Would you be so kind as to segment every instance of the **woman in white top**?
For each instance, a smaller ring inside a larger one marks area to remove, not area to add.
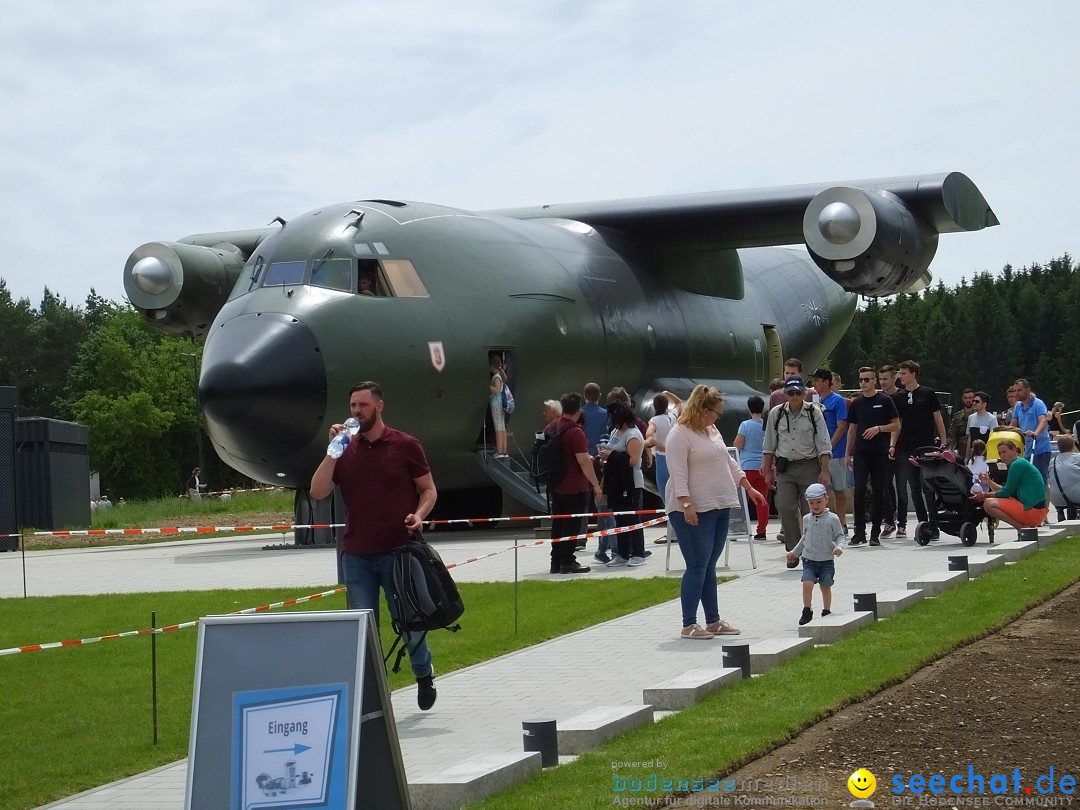
[[[715,566],[726,541],[730,509],[739,505],[737,487],[741,486],[760,509],[765,507],[765,498],[754,489],[730,453],[714,423],[721,415],[723,398],[715,387],[697,385],[683,405],[676,424],[667,436],[666,449],[670,477],[665,492],[665,506],[686,564],[681,586],[682,626],[681,637],[688,639],[707,639],[717,635],[737,635],[741,631],[719,617]],[[701,604],[706,624],[704,628],[697,624],[697,606]]]
[[[666,439],[678,415],[677,406],[682,402],[676,395],[668,391],[664,391],[654,397],[653,402],[655,414],[649,421],[645,437],[645,447],[654,449],[655,460],[655,479],[658,493],[663,497],[669,475],[666,457]]]

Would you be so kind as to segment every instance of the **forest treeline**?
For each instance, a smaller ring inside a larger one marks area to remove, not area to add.
[[[45,417],[78,422],[89,427],[90,467],[100,474],[102,492],[109,492],[114,502],[120,495],[128,499],[180,494],[192,468],[198,464],[200,446],[203,453],[204,478],[212,487],[243,486],[251,482],[222,463],[213,451],[197,409],[196,389],[202,344],[162,334],[147,325],[141,315],[126,304],[116,304],[91,291],[82,306],[72,305],[45,288],[40,306],[34,307],[27,298],[13,300],[5,280],[0,279],[0,385],[18,388],[20,417]]]
[[[951,288],[940,283],[918,294],[899,295],[886,300],[871,299],[859,309],[847,334],[830,355],[833,369],[842,375],[845,387],[853,387],[859,366],[895,365],[904,360],[915,360],[921,364],[920,383],[953,395],[953,402],[959,402],[959,395],[967,386],[990,394],[990,411],[1005,408],[1005,389],[1019,377],[1029,378],[1037,395],[1050,406],[1056,400],[1064,401],[1068,411],[1080,407],[1080,379],[1066,358],[1080,356],[1080,270],[1068,254],[1044,264],[1035,263],[1018,270],[1007,264],[999,274],[982,273]]]
[[[37,308],[26,298],[14,300],[4,280],[0,278],[0,384],[19,389],[20,414],[76,421],[89,426],[91,468],[100,473],[102,485],[113,497],[142,498],[180,493],[202,445],[205,477],[213,487],[242,486],[250,482],[219,461],[207,437],[197,407],[196,390],[202,345],[154,331],[132,307],[110,301],[91,290],[83,305],[72,305],[46,289]],[[851,387],[858,368],[915,359],[922,365],[922,382],[956,397],[967,386],[989,392],[992,410],[1004,407],[1004,389],[1017,377],[1026,376],[1046,403],[1061,399],[1070,410],[1080,405],[1080,380],[1066,358],[1080,356],[1080,270],[1067,255],[1044,264],[1032,264],[1017,271],[1007,264],[999,274],[980,274],[951,288],[940,283],[920,293],[870,300],[858,310],[847,334],[831,354],[831,365]]]

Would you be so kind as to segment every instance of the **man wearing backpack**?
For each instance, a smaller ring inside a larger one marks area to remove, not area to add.
[[[586,433],[578,423],[583,398],[577,393],[568,393],[561,396],[562,415],[554,424],[554,432],[561,451],[561,474],[549,484],[552,514],[580,514],[588,512],[590,491],[598,501],[603,495],[595,473],[593,459],[590,455]],[[553,542],[558,538],[578,535],[585,531],[587,517],[553,519],[551,529],[551,573],[584,573],[590,571],[590,567],[578,564],[575,554],[576,541]]]
[[[382,419],[384,404],[382,387],[368,380],[350,389],[349,411],[360,423],[359,433],[351,439],[340,458],[325,457],[312,478],[310,492],[312,498],[321,499],[329,496],[338,485],[347,509],[345,533],[341,543],[341,567],[350,609],[372,609],[378,624],[380,586],[385,593],[392,616],[396,610],[392,595],[393,551],[408,544],[411,533],[420,531],[423,521],[435,505],[437,493],[425,454],[418,440],[410,435],[387,426]],[[417,700],[420,710],[430,710],[436,700],[432,659],[424,634],[417,641],[407,632],[404,636],[417,686]],[[328,432],[331,441],[345,426],[335,423]]]
[[[773,408],[768,417],[765,431],[761,472],[768,485],[776,487],[776,506],[780,517],[785,544],[788,551],[793,549],[801,537],[800,521],[803,492],[813,483],[829,484],[829,465],[831,458],[831,442],[821,409],[805,401],[805,387],[800,377],[789,378],[784,387],[786,402]]]

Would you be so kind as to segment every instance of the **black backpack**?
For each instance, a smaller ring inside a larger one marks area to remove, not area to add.
[[[461,627],[456,621],[463,615],[465,608],[455,583],[437,551],[418,534],[412,536],[407,544],[393,551],[392,590],[397,616],[391,622],[397,637],[386,657],[387,661],[406,633],[423,632],[415,644],[419,645],[429,630],[446,629],[456,633]],[[393,667],[394,672],[399,672],[402,658],[407,652],[407,645],[402,644]]]
[[[546,427],[542,434],[538,434],[534,443],[530,468],[530,472],[536,484],[538,491],[541,484],[545,485],[549,493],[562,479],[566,470],[566,462],[563,454],[561,436],[575,425],[568,426],[561,431],[556,432],[555,423]]]

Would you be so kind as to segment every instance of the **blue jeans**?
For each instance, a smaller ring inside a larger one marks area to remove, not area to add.
[[[666,454],[657,452],[654,456],[655,473],[655,477],[657,488],[661,501],[665,500],[665,493],[666,487],[669,477],[668,462],[667,464]]]
[[[698,513],[698,525],[694,526],[687,523],[682,512],[676,510],[668,515],[674,530],[687,567],[682,579],[680,592],[683,626],[687,627],[697,623],[697,609],[699,602],[703,608],[706,625],[719,620],[718,601],[718,589],[715,568],[726,541],[730,514],[730,509],[717,509]]]
[[[618,535],[604,535],[599,538],[598,545],[598,553],[616,550],[617,545],[617,539]],[[597,531],[609,530],[616,528],[616,519],[611,516],[603,516],[597,518]],[[597,511],[614,511],[609,505],[605,496],[596,506]]]
[[[349,608],[359,610],[372,610],[378,628],[380,606],[379,587],[385,592],[391,618],[396,617],[397,612],[392,595],[392,572],[394,559],[392,554],[379,554],[363,555],[344,553],[340,557]],[[407,647],[413,673],[418,679],[433,673],[432,658],[424,633],[405,633],[403,642]],[[414,636],[420,640],[414,642]]]

